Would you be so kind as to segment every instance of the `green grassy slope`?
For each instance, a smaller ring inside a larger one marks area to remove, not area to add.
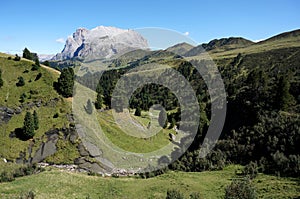
[[[0,68],[2,71],[2,78],[4,81],[4,85],[0,89],[0,105],[14,109],[20,107],[22,110],[21,114],[14,114],[10,121],[6,124],[1,125],[0,133],[1,137],[0,142],[0,157],[2,157],[10,160],[14,160],[18,157],[20,152],[26,151],[31,141],[22,141],[17,138],[10,138],[9,135],[16,128],[21,128],[23,125],[23,121],[26,111],[33,112],[33,109],[37,111],[39,118],[39,127],[34,137],[35,143],[35,147],[38,147],[39,143],[44,139],[43,136],[45,132],[53,128],[61,128],[69,124],[66,114],[71,112],[71,104],[65,99],[59,96],[53,88],[53,82],[57,81],[59,73],[43,66],[36,71],[31,71],[33,62],[22,58],[21,61],[7,60],[8,55],[2,54],[0,56]],[[19,76],[23,77],[25,81],[25,85],[20,87],[15,86]],[[22,104],[20,101],[20,97],[23,93],[27,96]],[[39,72],[43,75],[39,80],[35,81],[36,77]],[[40,107],[32,104],[36,102],[41,102]],[[59,114],[58,118],[52,118],[55,113]],[[53,101],[57,98],[57,102]]]
[[[151,137],[146,139],[135,137],[128,135],[121,130],[119,126],[115,122],[113,117],[111,111],[106,111],[98,113],[98,118],[101,127],[105,134],[114,144],[123,149],[127,151],[135,152],[140,153],[145,153],[154,151],[159,149],[163,147],[169,143],[169,133],[174,133],[174,131],[169,129],[164,129],[155,135]],[[150,119],[143,117],[137,117],[132,115],[132,119],[136,122],[141,125],[146,129],[148,127],[146,126],[150,121]],[[139,129],[131,129],[131,131],[135,131]]]
[[[208,52],[210,56],[214,59],[220,59],[233,57],[237,55],[239,53],[246,54],[250,54],[264,52],[271,50],[286,48],[300,47],[300,33],[299,29],[294,31],[285,33],[284,36],[278,35],[264,41],[258,42],[246,47],[238,48],[230,50],[222,51],[210,51]],[[187,57],[188,60],[201,58],[201,54],[197,56]]]
[[[48,171],[35,175],[19,178],[10,183],[4,183],[0,184],[0,198],[7,198],[16,197],[23,193],[32,190],[35,194],[37,199],[41,198],[54,198],[58,199],[73,198],[85,198],[89,196],[91,198],[135,198],[139,199],[150,198],[165,198],[167,189],[177,189],[184,193],[186,197],[192,192],[199,192],[202,197],[209,199],[222,198],[224,195],[224,188],[229,185],[232,179],[237,177],[235,174],[235,170],[242,167],[238,166],[228,166],[222,171],[215,171],[196,173],[174,172],[169,172],[160,176],[148,179],[124,178],[107,178],[92,176],[80,173],[72,173],[55,170]],[[260,174],[253,182],[258,194],[259,198],[294,198],[299,197],[299,188],[296,179],[288,178],[277,178],[277,177]]]

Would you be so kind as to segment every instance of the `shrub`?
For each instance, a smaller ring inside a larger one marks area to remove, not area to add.
[[[245,179],[239,179],[233,180],[231,184],[225,189],[225,199],[255,199],[257,198],[256,193],[254,188],[251,184],[250,180],[247,178],[243,178]]]
[[[18,197],[21,199],[34,199],[35,197],[35,195],[33,191],[29,191],[28,193],[22,194]]]
[[[169,189],[167,192],[167,194],[166,199],[184,199],[184,196],[181,192],[174,189]]]
[[[58,112],[57,114],[56,112],[53,116],[53,118],[58,118],[59,116]]]
[[[250,179],[254,179],[257,176],[258,172],[258,167],[256,162],[252,162],[252,161],[247,165],[245,166],[242,173],[243,173],[243,175],[249,176]]]
[[[14,178],[12,174],[7,172],[8,171],[3,171],[0,175],[0,182],[10,182],[14,180]]]
[[[33,64],[31,70],[34,71],[35,71],[37,70],[41,67],[35,64]]]
[[[35,81],[39,80],[42,76],[42,73],[38,73],[35,79]]]
[[[44,61],[42,64],[46,66],[50,66],[50,65],[49,61]]]
[[[190,199],[201,199],[200,194],[198,192],[194,192],[190,194]]]
[[[20,103],[26,102],[25,101],[25,100],[27,96],[25,93],[22,93],[20,97],[20,101],[19,99]]]
[[[20,58],[16,53],[14,60],[15,61],[20,61],[21,60],[21,56]]]
[[[18,78],[18,83],[17,81],[16,86],[21,87],[19,86],[24,86],[25,84],[24,78],[21,76],[19,77]]]

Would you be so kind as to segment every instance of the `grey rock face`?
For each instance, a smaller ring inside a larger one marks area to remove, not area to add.
[[[63,51],[59,53],[52,58],[54,60],[63,60],[75,58],[92,59],[111,58],[109,57],[121,55],[127,52],[138,49],[147,49],[148,47],[147,40],[143,38],[140,34],[132,30],[125,30],[113,27],[99,26],[91,30],[83,28],[77,29],[75,33],[71,36],[69,36],[65,44]]]

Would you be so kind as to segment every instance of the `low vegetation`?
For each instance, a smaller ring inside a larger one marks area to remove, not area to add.
[[[55,198],[59,199],[72,198],[90,198],[94,199],[101,198],[149,198],[166,199],[168,190],[176,190],[187,199],[192,195],[200,195],[200,198],[224,198],[228,187],[234,180],[238,178],[242,179],[242,177],[235,174],[238,170],[244,169],[240,166],[232,166],[225,167],[222,171],[188,172],[168,172],[162,175],[151,178],[145,179],[130,177],[121,178],[89,176],[82,173],[76,173],[62,172],[56,169],[48,169],[47,171],[34,175],[18,178],[12,182],[8,183],[0,183],[0,197],[5,198],[17,197],[22,193],[27,193],[31,190],[35,195],[35,199],[44,198]],[[251,183],[257,195],[257,198],[296,198],[300,196],[299,191],[298,182],[296,178],[287,178],[265,175],[260,173]]]

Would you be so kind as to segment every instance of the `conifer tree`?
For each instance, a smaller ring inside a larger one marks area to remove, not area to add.
[[[72,97],[73,95],[74,77],[74,72],[72,68],[64,68],[62,71],[60,76],[58,80],[56,88],[59,94],[60,94],[64,97]]]
[[[32,114],[29,112],[27,112],[24,119],[23,133],[24,137],[28,138],[32,138],[33,137],[35,133],[34,132],[34,120]]]

